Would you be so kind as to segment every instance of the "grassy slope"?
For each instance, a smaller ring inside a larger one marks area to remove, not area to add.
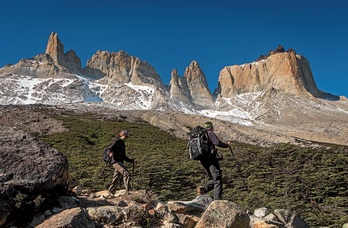
[[[326,145],[320,148],[301,148],[291,145],[278,145],[273,148],[264,148],[236,142],[232,145],[234,158],[229,149],[221,149],[225,158],[221,163],[223,173],[224,199],[232,201],[252,211],[256,208],[265,207],[272,209],[293,209],[313,227],[321,226],[338,227],[348,222],[348,177],[346,168],[348,163],[347,147],[334,145]],[[71,175],[74,181],[85,188],[89,187],[96,191],[105,189],[112,177],[113,169],[108,166],[99,177],[100,172],[104,166],[102,159],[103,148],[108,145],[120,130],[125,129],[129,130],[131,137],[126,141],[127,153],[130,158],[135,158],[137,162],[133,171],[133,165],[125,163],[130,171],[134,174],[132,182],[135,189],[145,189],[157,193],[162,200],[192,200],[195,196],[195,187],[206,182],[201,166],[195,161],[189,160],[186,149],[187,141],[176,138],[145,122],[131,123],[121,120],[97,120],[91,117],[69,113],[65,115],[54,117],[61,119],[69,130],[68,132],[47,136],[40,138],[50,144],[68,157]]]

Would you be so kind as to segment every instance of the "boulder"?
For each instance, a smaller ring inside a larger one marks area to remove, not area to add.
[[[43,142],[22,131],[16,130],[12,128],[2,126],[0,129],[0,190],[0,226],[5,223],[12,222],[20,212],[23,223],[27,219],[31,219],[32,215],[39,212],[46,204],[53,203],[56,195],[66,193],[69,187],[69,180],[68,162],[67,158],[60,153],[55,149]]]
[[[238,205],[232,202],[224,200],[214,200],[209,206],[203,214],[199,222],[197,223],[196,228],[213,227],[217,227],[215,228],[221,227],[230,228],[234,227],[243,228],[250,228],[250,220],[249,216],[244,209],[243,209]]]
[[[55,215],[54,215],[36,227],[38,228],[55,227],[78,227],[91,228],[95,228],[96,226],[95,225],[88,215],[87,211],[85,209],[79,208],[74,208],[66,210],[65,210]]]

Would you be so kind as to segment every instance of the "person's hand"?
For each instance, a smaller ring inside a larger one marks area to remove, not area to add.
[[[109,157],[113,157],[113,153],[111,152],[109,155]]]

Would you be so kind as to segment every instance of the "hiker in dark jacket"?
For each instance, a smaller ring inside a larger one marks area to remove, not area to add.
[[[112,181],[109,187],[109,189],[110,193],[115,194],[117,186],[117,185],[123,176],[123,180],[126,192],[127,193],[131,190],[131,186],[130,184],[131,178],[130,174],[124,165],[124,161],[131,162],[129,163],[134,163],[135,160],[133,159],[128,158],[126,154],[126,149],[124,141],[129,137],[128,131],[124,130],[121,130],[118,135],[115,142],[111,148],[110,149],[111,153],[109,155],[112,159],[112,166],[113,166],[115,170],[114,172]]]
[[[206,122],[204,125],[207,130],[209,139],[208,144],[209,152],[207,155],[203,156],[200,162],[204,168],[206,175],[208,179],[208,183],[204,186],[198,187],[197,192],[199,194],[204,194],[214,189],[214,193],[213,196],[214,200],[222,200],[222,173],[219,162],[216,156],[216,146],[224,148],[228,148],[231,143],[229,142],[225,143],[220,140],[214,132],[214,128],[212,122]]]

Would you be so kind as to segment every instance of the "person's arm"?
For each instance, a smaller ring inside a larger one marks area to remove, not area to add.
[[[131,159],[125,155],[124,157],[125,161],[129,162],[130,163],[134,163],[135,159]]]
[[[224,148],[228,148],[229,146],[229,142],[227,143],[222,142],[213,131],[210,131],[209,133],[208,131],[209,137],[212,143],[216,146]]]

